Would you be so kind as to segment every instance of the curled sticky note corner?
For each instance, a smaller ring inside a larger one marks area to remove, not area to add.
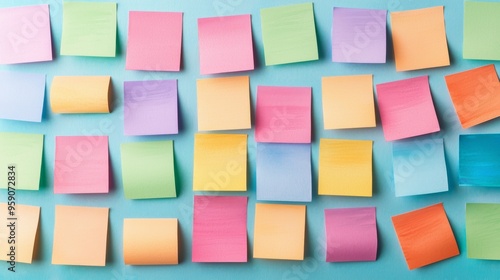
[[[112,93],[110,76],[55,76],[53,79],[50,94],[50,100],[51,108],[54,113],[111,113],[111,99]]]

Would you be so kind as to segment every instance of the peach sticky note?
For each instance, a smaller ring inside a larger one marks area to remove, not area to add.
[[[401,247],[408,266],[410,270],[418,268],[446,259],[459,255],[459,251],[452,229],[448,220],[442,203],[441,203],[391,217]]]
[[[372,75],[358,75],[354,76],[344,76],[322,77],[322,97],[324,124],[324,129],[338,129],[351,128],[374,127],[376,126],[373,90]]]
[[[443,6],[438,6],[423,9],[395,12],[391,12],[392,35],[393,39],[396,68],[397,71],[403,71],[430,68],[450,65],[446,35],[444,17],[444,10]]]
[[[197,80],[198,122],[198,131],[222,130],[243,129],[251,129],[249,76],[238,76],[236,77],[230,77],[201,79]]]
[[[55,205],[54,237],[52,255],[52,264],[63,265],[100,266],[105,266],[108,230],[108,224],[109,208],[71,206]]]
[[[51,108],[54,113],[110,113],[111,85],[111,76],[55,76],[52,81],[50,93],[50,98]]]
[[[123,220],[123,245],[124,263],[127,265],[173,265],[178,264],[178,220],[174,218],[155,218],[149,219],[127,218]]]
[[[247,187],[247,134],[195,134],[194,145],[193,191],[246,191]]]
[[[263,259],[300,260],[304,260],[305,233],[306,217],[306,205],[300,205],[263,204],[256,202],[255,209],[254,240],[253,257]]]

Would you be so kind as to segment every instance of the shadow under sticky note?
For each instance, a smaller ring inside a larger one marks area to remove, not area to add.
[[[460,135],[459,138],[459,186],[499,187],[500,187],[500,150],[496,148],[500,146],[500,134],[471,134],[467,135]]]
[[[0,119],[5,119],[34,122],[41,122],[44,104],[45,90],[45,75],[41,74],[36,74],[16,72],[0,72]]]
[[[500,54],[498,50],[500,47],[500,37],[496,35],[498,31],[496,27],[500,25],[500,3],[494,2],[464,1],[463,36],[463,59],[470,59],[495,60],[500,60]]]
[[[467,258],[494,260],[500,260],[500,204],[486,203],[466,203],[466,231],[467,253]]]

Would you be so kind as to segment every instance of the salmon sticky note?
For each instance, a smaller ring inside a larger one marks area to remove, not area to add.
[[[0,118],[5,119],[35,122],[41,122],[44,104],[45,88],[45,75],[41,74],[22,73],[12,72],[0,72]]]
[[[212,263],[219,262],[247,262],[247,201],[247,197],[241,196],[194,196],[193,240],[192,249],[192,261]]]
[[[393,41],[396,67],[396,71],[404,71],[446,66],[450,65],[444,18],[444,6],[437,6],[428,8],[414,10],[395,12],[391,12],[392,36]]]
[[[253,257],[260,259],[300,260],[304,260],[304,251],[306,216],[306,205],[292,205],[266,204],[256,203],[255,208],[254,240]]]
[[[467,254],[467,258],[494,260],[500,260],[500,204],[476,203],[466,203],[466,232]]]
[[[101,266],[105,266],[106,260],[106,256],[108,229],[108,224],[109,208],[71,206],[55,205],[54,236],[52,254],[52,264],[59,265]]]
[[[500,25],[500,3],[496,2],[488,2],[466,1],[464,3],[464,13],[463,46],[463,59],[470,59],[495,60],[500,60],[500,54],[498,50],[500,47],[500,37],[495,35],[497,32],[497,26]]]
[[[397,140],[422,135],[440,131],[439,124],[432,99],[427,75],[418,77],[380,84],[377,85],[378,103],[383,129],[385,140],[390,141]]]
[[[498,147],[500,144],[500,134],[472,134],[468,135],[460,135],[459,138],[459,186],[466,186],[495,187],[500,187],[500,151],[494,147]]]
[[[174,265],[178,264],[178,220],[173,218],[141,219],[133,218],[127,218],[123,220],[123,245],[124,261],[126,265]]]
[[[392,222],[409,269],[412,270],[459,255],[458,247],[451,227],[448,220],[442,203],[433,205],[392,217]]]

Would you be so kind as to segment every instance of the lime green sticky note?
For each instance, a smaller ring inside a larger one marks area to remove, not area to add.
[[[159,198],[176,197],[173,148],[173,141],[157,141],[153,142],[143,142],[125,143],[121,145],[122,176],[125,195],[126,199],[142,199]]]
[[[500,260],[500,204],[476,203],[466,203],[466,232],[467,254],[468,258],[495,260]]]
[[[495,60],[500,60],[500,36],[498,36],[498,26],[500,26],[500,3],[496,2],[476,2],[466,1],[464,4],[464,17],[463,52],[463,59],[470,59]]]
[[[8,185],[13,186],[18,190],[38,190],[40,183],[44,135],[40,134],[1,133],[0,134],[0,188],[6,189]]]
[[[108,57],[115,57],[116,53],[116,32],[117,27],[116,18],[116,3],[106,2],[102,3],[90,2],[63,2],[63,21],[61,51],[61,55],[85,56]]]
[[[274,65],[314,60],[318,60],[318,51],[315,26],[313,7],[313,3],[306,3],[261,9],[261,21],[265,58],[266,65]]]

